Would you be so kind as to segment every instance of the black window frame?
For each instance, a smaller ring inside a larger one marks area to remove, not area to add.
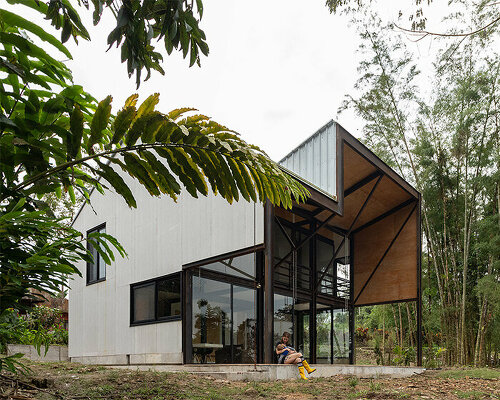
[[[183,313],[183,277],[182,270],[174,273],[169,274],[136,283],[130,284],[130,326],[137,326],[160,323],[174,321],[181,321]],[[181,309],[179,315],[160,317],[158,317],[158,282],[168,279],[174,278],[178,276],[179,282],[179,292]],[[148,320],[134,321],[134,289],[150,285],[154,283],[154,318]]]
[[[97,256],[93,263],[87,262],[86,265],[86,284],[87,286],[95,284],[101,282],[106,281],[106,264],[105,261],[103,265],[104,271],[104,278],[98,278],[100,274],[99,273],[101,266],[100,264],[101,258],[98,252]],[[91,229],[86,232],[87,238],[88,240],[88,235],[92,233],[97,232],[103,229],[105,234],[106,229],[106,223],[103,223]],[[89,280],[90,274],[90,270],[91,266],[97,264],[96,271],[96,280]],[[87,250],[90,251],[92,246],[87,239]]]

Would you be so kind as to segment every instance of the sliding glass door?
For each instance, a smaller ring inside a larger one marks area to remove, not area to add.
[[[200,363],[255,363],[257,355],[258,328],[257,323],[257,292],[255,280],[257,262],[259,254],[251,253],[207,263],[188,270],[191,281],[191,295],[187,306],[191,308],[190,338],[187,345],[191,347],[191,359],[187,362]]]

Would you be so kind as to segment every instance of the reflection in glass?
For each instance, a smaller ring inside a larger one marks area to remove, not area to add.
[[[154,303],[155,299],[155,282],[142,286],[133,288],[134,309],[133,312],[134,317],[133,322],[149,321],[155,319],[155,307]]]
[[[161,280],[157,282],[158,291],[157,318],[161,318],[174,316],[181,315],[181,305],[180,284],[180,280],[179,275],[175,277]]]
[[[324,270],[328,265],[328,271],[323,277],[320,283],[320,292],[326,294],[331,295],[335,295],[335,283],[334,266],[332,262],[330,266],[329,264],[334,256],[335,251],[333,243],[322,240],[317,240],[317,263],[318,279],[322,275]]]
[[[317,312],[316,316],[317,342],[316,351],[317,363],[331,363],[332,360],[331,355],[332,323],[332,316],[330,308],[321,310],[322,306],[318,304]]]
[[[281,339],[283,332],[289,332],[292,336],[292,344],[293,342],[293,302],[292,297],[278,294],[274,294],[274,343],[278,343]]]
[[[104,279],[106,276],[106,263],[103,258],[101,254],[99,254],[98,257],[98,271],[97,275],[98,275],[97,279]],[[100,233],[105,233],[105,227],[98,229],[99,234]]]
[[[333,309],[333,349],[334,363],[348,363],[349,357],[349,347],[350,343],[349,326],[349,311],[342,309]]]
[[[231,288],[229,284],[199,277],[193,276],[192,285],[192,330],[193,361],[202,363],[211,362],[221,362],[229,363],[232,359],[227,360],[228,348],[230,356],[231,314],[230,304]]]
[[[310,303],[307,301],[297,300],[295,306],[295,314],[296,328],[294,331],[294,337],[296,337],[295,345],[298,351],[302,353],[304,357],[309,358],[310,350],[310,332],[309,328],[310,320]]]
[[[92,282],[97,280],[97,272],[98,268],[97,268],[100,256],[96,249],[96,248],[89,244],[88,248],[91,253],[92,257],[94,261],[93,263],[89,263],[87,280],[88,282]]]
[[[193,363],[253,363],[256,355],[255,308],[255,290],[228,283],[213,280],[193,275],[192,282],[192,289],[193,293],[192,302],[192,330]]]
[[[255,279],[255,261],[256,253],[251,253],[244,255],[219,261],[209,264],[203,266],[202,269],[218,272],[237,277],[249,279]]]
[[[233,363],[253,363],[255,359],[256,332],[255,327],[256,322],[255,315],[255,290],[233,285]]]

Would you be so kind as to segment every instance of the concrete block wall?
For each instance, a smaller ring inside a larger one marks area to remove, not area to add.
[[[43,345],[40,350],[40,355],[37,351],[34,346],[30,345],[12,344],[7,344],[7,355],[13,355],[19,353],[24,354],[24,357],[29,359],[33,361],[43,361],[50,362],[69,361],[68,352],[68,346],[61,346],[53,345],[49,347],[45,355],[45,348]]]

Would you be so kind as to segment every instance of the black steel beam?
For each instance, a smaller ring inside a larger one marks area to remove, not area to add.
[[[350,226],[346,236],[350,235],[352,231],[354,226],[365,208],[376,189],[381,180],[384,175],[380,175],[371,190]],[[342,245],[345,241],[345,235],[341,243],[337,249],[334,255],[323,271],[322,269],[322,274],[316,283],[313,292],[316,293],[322,279],[323,279],[331,265],[335,260],[338,253]]]
[[[294,247],[293,247],[291,251],[282,258],[279,262],[275,264],[275,268],[281,265],[293,252],[298,250],[306,243],[315,235],[316,235],[319,230],[328,223],[331,219],[337,215],[338,214],[332,213],[326,220],[322,221],[318,227],[308,236],[301,241]]]
[[[285,236],[288,241],[293,248],[295,246],[295,244],[286,231],[281,222],[279,218],[277,217],[274,218],[275,221],[278,225],[280,229]]]
[[[350,187],[344,190],[344,198],[348,196],[362,187],[366,185],[372,181],[376,178],[382,175],[382,171],[378,170],[377,171],[369,175],[361,180]]]
[[[264,231],[264,242],[265,246],[264,251],[264,338],[263,342],[264,348],[264,363],[273,363],[274,353],[273,333],[274,315],[274,299],[273,276],[273,233],[274,207],[268,199],[265,204]]]
[[[373,225],[391,215],[411,204],[417,202],[417,199],[413,198],[411,198],[378,216],[363,225],[352,232],[355,234]]]
[[[406,225],[411,216],[415,210],[417,206],[417,204],[415,204],[408,215],[396,234],[392,240],[373,270],[356,297],[354,301],[354,305],[355,304],[377,270],[390,250],[402,231]]]

